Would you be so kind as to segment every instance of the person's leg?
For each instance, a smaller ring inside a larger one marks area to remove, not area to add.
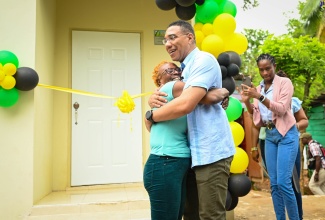
[[[259,139],[260,150],[263,164],[264,164],[265,168],[266,172],[267,170],[267,169],[265,157],[265,140]]]
[[[291,180],[293,167],[297,154],[297,147],[296,128],[293,126],[287,133],[284,137],[274,128],[266,131],[266,158],[268,173],[270,177],[271,189],[272,198],[275,212],[278,220],[285,219],[285,208],[287,209],[288,215],[290,219],[298,219],[298,212],[297,203],[294,194]]]
[[[299,214],[299,218],[300,220],[303,219],[302,199],[302,195],[300,189],[300,179],[301,165],[301,161],[300,154],[301,156],[300,149],[299,140],[298,142],[298,151],[297,156],[295,162],[295,167],[297,175],[297,178],[293,178],[292,181],[294,192],[296,198],[298,209]],[[293,182],[296,181],[296,183]]]
[[[186,199],[183,218],[185,220],[199,220],[199,214],[198,195],[196,181],[195,173],[193,169],[190,168],[188,171],[187,175],[186,184]]]
[[[150,155],[144,169],[144,185],[149,195],[150,200],[151,212],[151,220],[159,220],[163,219],[170,220],[177,220],[182,218],[183,209],[185,200],[186,199],[181,197],[184,196],[183,192],[183,188],[186,177],[187,171],[189,167],[190,163],[190,158],[161,157],[154,155]]]
[[[325,195],[324,187],[325,181],[325,170],[321,168],[319,172],[319,179],[316,183],[314,179],[315,174],[315,170],[313,173],[310,179],[309,183],[309,187],[313,194],[316,195]]]
[[[228,186],[228,181],[230,173],[230,167],[233,157],[229,157],[208,165],[194,167],[194,169],[196,176],[197,185],[199,201],[199,211],[200,219],[204,219],[225,220],[226,218],[226,207],[225,209]]]

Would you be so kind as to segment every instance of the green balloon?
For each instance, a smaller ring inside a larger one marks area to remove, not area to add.
[[[241,116],[242,112],[242,105],[240,101],[237,98],[230,96],[228,106],[226,110],[226,114],[229,122],[237,119]]]
[[[223,4],[222,9],[222,13],[227,13],[233,16],[234,17],[236,17],[237,11],[236,5],[231,1],[228,0]]]
[[[19,65],[19,62],[17,56],[13,53],[9,51],[3,50],[1,50],[0,53],[0,62],[3,66],[4,65],[8,63],[11,63],[15,65],[17,69]]]
[[[196,15],[197,19],[203,23],[203,24],[207,23],[211,23],[212,24],[215,18],[221,13],[221,9],[219,5],[213,0],[206,0],[203,5],[198,5],[196,9]]]
[[[10,107],[14,105],[18,101],[19,97],[19,93],[17,89],[15,88],[13,88],[9,90],[3,89],[1,86],[0,89],[0,107]]]

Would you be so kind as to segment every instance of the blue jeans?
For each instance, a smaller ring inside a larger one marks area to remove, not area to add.
[[[299,215],[299,219],[302,220],[303,218],[302,200],[302,194],[295,189],[293,182],[292,183],[293,187],[297,203]],[[297,170],[298,176],[299,180],[300,179],[301,163],[300,145],[298,139],[298,151],[297,156],[295,162],[295,166]],[[259,142],[261,154],[263,162],[265,164],[265,168],[267,171],[265,156],[265,140],[260,139]],[[297,138],[299,139],[299,137],[297,134]]]
[[[294,125],[285,135],[283,138],[276,128],[266,129],[265,153],[267,168],[270,179],[272,200],[277,220],[286,220],[285,210],[287,210],[289,219],[295,220],[299,218],[297,203],[292,184],[292,173],[298,151],[297,145],[298,147],[297,129]]]
[[[182,218],[185,203],[186,191],[186,182],[187,172],[190,166],[191,160],[190,158],[182,158],[166,156],[159,156],[151,154],[150,155],[144,167],[144,172],[143,176],[144,186],[148,193],[149,194],[151,210],[151,219],[154,220],[181,220]]]

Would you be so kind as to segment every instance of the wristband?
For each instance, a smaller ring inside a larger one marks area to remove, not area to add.
[[[256,147],[252,147],[251,150],[251,152],[256,151],[259,149]]]

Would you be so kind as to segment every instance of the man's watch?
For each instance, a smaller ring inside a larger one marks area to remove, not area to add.
[[[153,123],[157,123],[153,120],[152,116],[153,118],[153,110],[148,110],[145,115],[146,119],[152,123],[155,124]]]

